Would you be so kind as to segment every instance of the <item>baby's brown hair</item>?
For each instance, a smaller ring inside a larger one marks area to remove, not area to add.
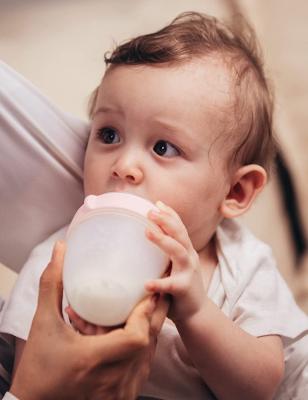
[[[217,57],[231,70],[234,93],[234,99],[231,110],[235,117],[227,130],[221,137],[225,146],[229,149],[229,163],[243,165],[254,163],[259,164],[269,171],[276,149],[272,126],[273,112],[273,96],[264,72],[261,53],[253,30],[243,18],[235,26],[229,26],[220,22],[215,18],[196,12],[185,12],[176,17],[169,25],[154,33],[139,36],[120,45],[111,54],[105,53],[105,62],[108,69],[118,65],[145,65],[170,66],[188,62],[194,59],[209,56]],[[98,87],[92,94],[89,104],[89,116],[93,116],[98,91]]]

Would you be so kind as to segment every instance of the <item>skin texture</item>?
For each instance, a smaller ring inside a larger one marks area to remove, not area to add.
[[[137,306],[124,326],[104,335],[90,336],[82,336],[64,323],[61,313],[62,292],[62,269],[65,246],[63,242],[58,242],[54,249],[52,259],[41,278],[38,307],[34,318],[29,337],[13,380],[11,391],[14,395],[23,400],[75,399],[79,400],[92,399],[120,399],[131,400],[136,398],[141,386],[149,374],[150,363],[154,353],[157,335],[160,330],[168,308],[168,302],[161,300],[157,303],[154,299],[148,298]]]

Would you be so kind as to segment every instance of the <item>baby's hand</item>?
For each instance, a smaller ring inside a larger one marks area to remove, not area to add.
[[[203,305],[206,297],[202,276],[198,253],[194,249],[185,226],[176,212],[171,208],[160,202],[156,203],[160,212],[150,211],[148,216],[150,220],[156,224],[160,229],[147,229],[146,234],[149,239],[163,250],[169,257],[171,261],[171,272],[170,276],[147,282],[145,286],[146,290],[154,292],[171,294],[173,299],[171,304],[169,316],[174,321],[186,319],[198,312]]]
[[[82,319],[71,307],[72,306],[69,306],[65,308],[65,312],[66,312],[74,329],[84,335],[97,335],[106,333],[112,330],[111,328],[108,328],[100,326],[95,325]]]

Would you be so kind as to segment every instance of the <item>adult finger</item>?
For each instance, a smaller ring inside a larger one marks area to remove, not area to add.
[[[137,351],[141,350],[148,346],[150,342],[150,327],[152,316],[155,306],[155,302],[150,296],[139,303],[135,308],[129,317],[124,328],[116,329],[104,335],[89,337],[87,337],[88,348],[95,363],[99,364],[103,362],[113,362],[125,359],[133,355]],[[91,341],[91,346],[89,346],[89,338]]]
[[[152,317],[150,327],[151,333],[154,337],[158,335],[167,316],[170,305],[171,298],[167,295],[160,295],[155,309]]]

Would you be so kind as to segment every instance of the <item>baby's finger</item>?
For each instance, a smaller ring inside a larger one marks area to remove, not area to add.
[[[74,311],[70,305],[65,308],[65,311],[69,318],[71,322],[75,321],[75,320],[80,318],[78,314]]]
[[[114,328],[109,328],[101,326],[96,325],[85,321],[86,323],[85,329],[82,332],[81,330],[79,331],[85,335],[98,335],[105,334],[111,331]]]
[[[175,282],[174,278],[171,276],[166,278],[148,281],[145,285],[145,289],[150,292],[156,293],[167,294],[176,295],[178,291]]]
[[[150,228],[146,230],[146,237],[154,243],[163,251],[168,255],[172,262],[173,268],[177,269],[181,269],[186,268],[190,261],[188,252],[184,246],[180,243],[171,237],[166,235],[163,233]]]
[[[96,326],[94,327],[96,327],[96,331],[95,333],[96,335],[105,334],[113,330],[115,328],[110,327]]]
[[[172,215],[180,221],[181,221],[181,219],[178,213],[171,207],[170,207],[161,201],[157,201],[156,204],[157,207],[162,211],[167,213],[168,214]]]
[[[79,332],[84,333],[85,333],[86,325],[87,324],[76,312],[69,306],[65,308],[65,311],[67,314],[74,329]]]
[[[164,205],[162,208],[161,202],[157,202],[158,206],[160,206],[160,211],[151,210],[148,215],[149,219],[158,225],[161,230],[176,240],[184,246],[188,250],[190,250],[192,246],[188,233],[185,226],[180,218],[176,212],[170,208]]]
[[[65,311],[69,317],[69,318],[74,329],[84,335],[93,335],[99,333],[104,333],[104,330],[98,329],[99,328],[95,325],[90,323],[84,320],[83,320],[70,306],[66,307]]]
[[[95,326],[91,324],[86,322],[87,321],[83,321],[83,322],[77,324],[76,329],[77,330],[84,335],[95,335],[96,333],[96,328]]]

